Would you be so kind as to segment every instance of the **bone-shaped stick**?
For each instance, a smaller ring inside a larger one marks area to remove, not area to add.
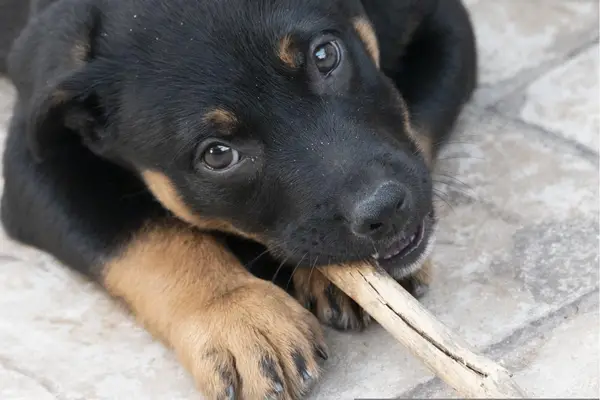
[[[329,266],[320,268],[321,272],[340,289],[353,299],[370,315],[402,344],[406,347],[432,371],[462,396],[472,398],[526,398],[525,394],[512,379],[512,374],[500,365],[487,358],[472,351],[470,346],[439,321],[382,269],[366,263],[357,265]]]

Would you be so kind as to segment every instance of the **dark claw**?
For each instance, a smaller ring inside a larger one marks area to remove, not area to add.
[[[276,368],[275,363],[271,357],[267,356],[262,359],[261,364],[261,368],[264,375],[273,381],[273,387],[276,393],[281,393],[284,389],[281,379],[278,374]]]
[[[307,370],[303,370],[302,372],[301,370],[301,375],[303,379],[304,383],[308,383],[308,382],[312,381],[312,376]]]
[[[283,385],[279,382],[275,382],[273,385],[274,390],[265,396],[265,400],[277,400],[282,399],[282,394],[284,390],[284,389]]]
[[[333,315],[332,314],[331,319],[337,319],[342,311],[337,301],[336,295],[336,291],[337,289],[331,284],[330,284],[325,291],[326,296]]]
[[[318,345],[316,346],[315,347],[315,351],[316,353],[321,359],[326,360],[328,359],[328,355],[324,348],[322,346]]]
[[[273,384],[274,389],[276,393],[282,393],[284,389],[284,388],[281,382],[277,381]]]
[[[307,297],[304,302],[304,306],[307,310],[312,311],[314,310],[316,302],[316,299],[312,296],[307,296]]]
[[[229,400],[234,400],[235,398],[235,390],[233,385],[230,385],[226,390],[226,398]]]
[[[306,365],[306,361],[299,351],[295,351],[292,356],[293,359],[297,369],[303,380],[306,383],[312,380],[312,376],[311,375],[308,371]]]

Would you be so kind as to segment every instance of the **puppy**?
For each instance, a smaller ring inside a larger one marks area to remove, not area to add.
[[[431,172],[439,149],[451,133],[453,124],[477,83],[475,41],[467,12],[459,0],[59,0],[30,3],[28,22],[14,42],[8,61],[8,74],[18,91],[3,161],[5,182],[1,212],[4,229],[14,240],[38,248],[99,283],[110,295],[123,301],[142,324],[176,353],[204,395],[212,399],[297,399],[304,395],[319,376],[319,359],[328,355],[318,319],[339,329],[361,329],[369,320],[360,308],[315,270],[317,266],[367,260],[377,263],[418,295],[423,290],[432,243],[435,226]]]

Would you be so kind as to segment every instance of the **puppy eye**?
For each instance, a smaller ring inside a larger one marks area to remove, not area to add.
[[[206,148],[201,158],[202,163],[206,165],[209,169],[216,170],[224,170],[234,165],[239,162],[240,158],[239,152],[227,145],[220,143],[215,143]]]
[[[330,73],[337,68],[340,63],[341,56],[340,55],[340,49],[338,43],[335,41],[328,41],[316,47],[313,51],[313,58],[316,66],[320,73],[325,74]]]

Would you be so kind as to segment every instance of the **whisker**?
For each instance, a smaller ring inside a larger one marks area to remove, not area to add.
[[[372,245],[374,252],[375,255],[376,253],[377,255],[378,251],[373,240],[372,239],[370,243],[372,244]]]
[[[472,188],[470,185],[459,179],[454,176],[441,173],[437,173],[433,175],[435,176],[439,176],[447,178],[465,187],[472,189]]]
[[[435,146],[442,146],[446,147],[446,146],[459,144],[460,145],[475,145],[475,143],[462,140],[453,140],[445,142],[443,141],[435,143]]]
[[[442,199],[447,202],[449,202],[450,201],[448,193],[445,192],[436,188],[433,188],[434,195],[441,199]]]
[[[466,190],[456,186],[448,185],[449,189],[452,191],[460,193],[463,196],[474,202],[478,202],[479,200],[478,196],[474,192]]]
[[[275,283],[275,281],[280,271],[289,258],[294,255],[295,250],[293,250],[291,255],[285,258],[281,263],[277,269],[271,281],[273,283]]]
[[[269,252],[269,250],[268,248],[266,249],[253,259],[247,263],[246,263],[245,267],[249,272],[254,267],[253,263],[257,261],[260,257],[264,256],[265,254]]]
[[[444,182],[442,183],[446,184],[450,191],[458,192],[459,193],[470,200],[474,201],[478,201],[478,200],[477,196],[471,193],[470,192],[459,187],[453,186]]]
[[[291,274],[291,275],[287,283],[285,290],[287,291],[295,273],[295,272],[303,260],[304,258],[308,253],[307,251],[297,263]]]
[[[473,187],[457,178],[453,177],[453,176],[441,174],[441,176],[450,180],[450,181],[442,179],[433,179],[433,182],[436,183],[442,184],[454,191],[458,192],[470,199],[474,201],[478,201],[477,195],[475,193]]]
[[[452,211],[453,212],[455,212],[454,207],[450,204],[449,200],[445,197],[446,195],[446,194],[436,189],[433,189],[434,195],[443,201]]]
[[[308,281],[307,281],[309,286],[310,286],[311,278],[313,272],[316,266],[317,261],[319,257],[318,254],[317,256],[314,263],[311,268],[310,273],[309,271]]]
[[[455,242],[447,240],[442,240],[436,239],[436,247],[437,245],[452,246],[460,246]]]
[[[471,160],[471,159],[483,161],[485,159],[481,157],[477,157],[468,155],[454,155],[446,157],[441,157],[436,160],[438,161],[442,161],[459,159]]]

